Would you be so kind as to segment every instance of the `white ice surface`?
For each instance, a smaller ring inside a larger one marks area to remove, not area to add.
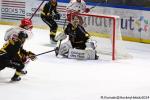
[[[12,77],[15,71],[12,69],[6,68],[0,72],[0,100],[100,100],[102,96],[146,96],[150,95],[150,45],[148,44],[129,42],[125,42],[126,46],[128,50],[133,57],[130,59],[113,61],[100,59],[95,61],[88,61],[90,60],[84,61],[76,60],[72,59],[56,58],[54,53],[50,53],[43,55],[39,56],[37,60],[33,62],[31,61],[27,66],[28,74],[25,76],[23,76],[21,81],[16,83],[9,83],[10,78]],[[24,48],[32,51],[37,54],[43,52],[53,49],[53,47],[49,47],[49,30],[33,29],[34,34],[31,40],[28,40],[25,44]],[[0,47],[2,47],[4,40],[3,41],[5,31],[12,26],[0,25]]]

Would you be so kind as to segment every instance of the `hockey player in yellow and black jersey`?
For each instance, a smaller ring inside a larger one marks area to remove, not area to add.
[[[51,0],[45,4],[42,11],[41,15],[41,19],[50,27],[50,39],[52,43],[53,43],[57,42],[54,37],[55,37],[57,30],[58,26],[55,20],[59,20],[60,19],[60,15],[57,10],[57,0]]]
[[[25,62],[27,59],[27,57],[31,59],[32,60],[34,60],[36,58],[35,54],[30,51],[27,52],[27,51],[23,49],[23,45],[25,41],[28,37],[28,36],[24,31],[20,31],[17,35],[15,34],[6,42],[0,50],[0,70],[5,69],[3,68],[8,67],[16,69],[16,71],[14,75],[11,79],[13,81],[17,81],[21,80],[20,75],[23,74],[22,70],[25,66]]]

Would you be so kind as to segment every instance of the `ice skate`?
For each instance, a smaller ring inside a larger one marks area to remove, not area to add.
[[[21,79],[21,77],[19,75],[15,74],[11,79],[11,81],[20,81]]]

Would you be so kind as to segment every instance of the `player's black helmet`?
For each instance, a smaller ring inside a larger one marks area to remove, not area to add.
[[[28,36],[25,32],[21,31],[18,35],[19,40],[20,39],[24,38],[24,39],[28,38]]]

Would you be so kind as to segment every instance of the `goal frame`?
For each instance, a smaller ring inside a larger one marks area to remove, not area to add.
[[[85,16],[96,17],[107,18],[112,19],[113,23],[113,27],[111,28],[113,28],[112,35],[112,60],[116,60],[116,51],[115,53],[116,49],[116,44],[115,46],[116,40],[115,42],[116,38],[115,35],[116,37],[116,19],[117,21],[116,16],[108,15],[103,15],[89,14],[81,13],[77,15],[81,16]],[[118,18],[120,17],[118,16],[117,16]]]

